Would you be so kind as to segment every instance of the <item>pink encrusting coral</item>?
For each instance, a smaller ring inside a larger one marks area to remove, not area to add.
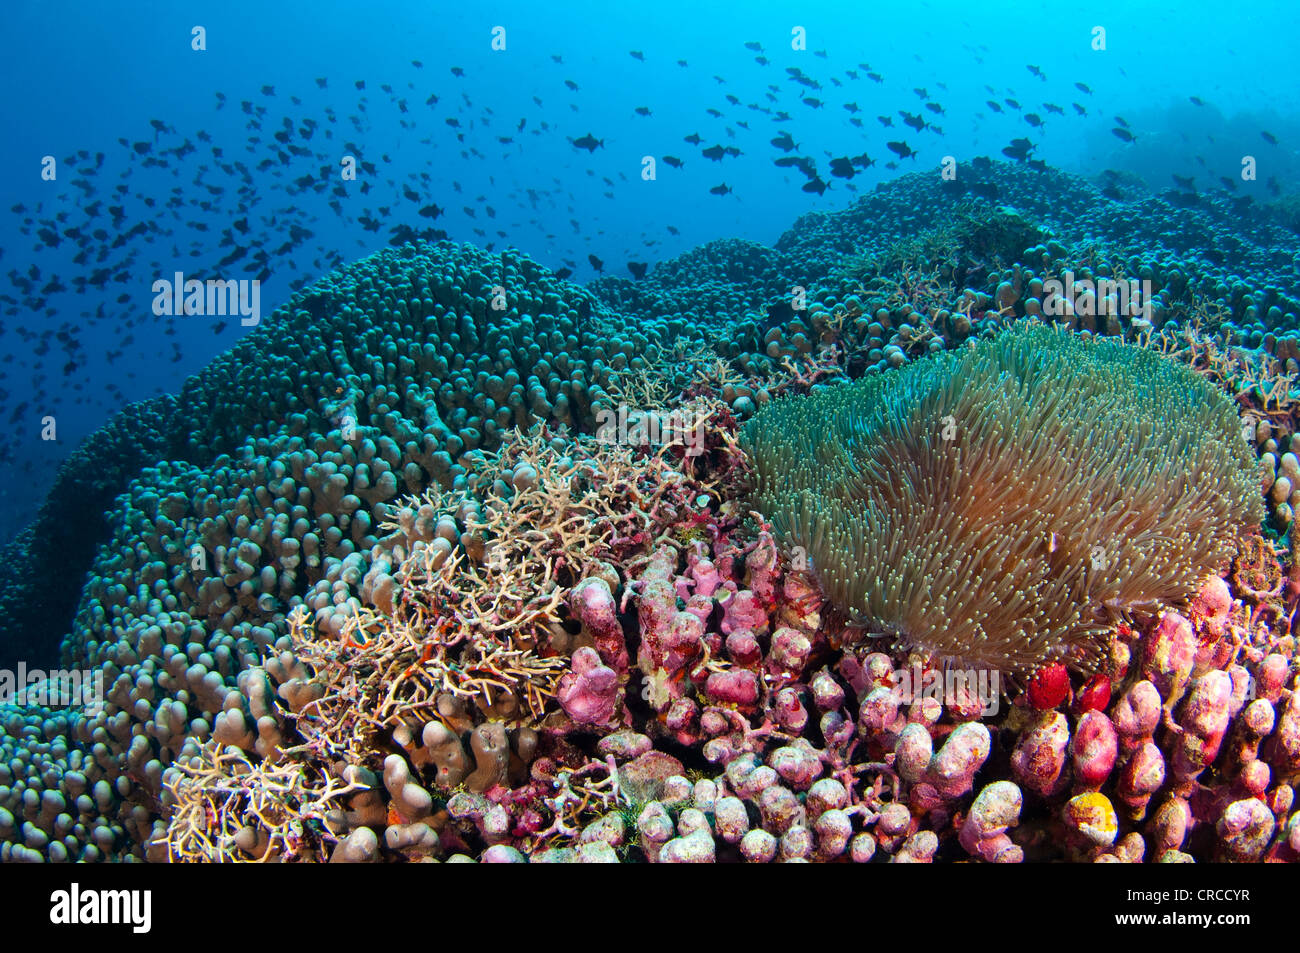
[[[592,648],[578,649],[557,695],[570,724],[552,723],[525,780],[451,798],[439,834],[442,856],[480,852],[482,861],[590,862],[637,858],[658,862],[930,862],[966,858],[999,863],[1059,859],[1106,862],[1295,859],[1293,790],[1300,754],[1293,646],[1250,626],[1237,601],[1224,613],[1163,614],[1117,633],[1115,653],[1134,662],[1115,674],[1109,704],[1076,711],[1067,698],[1055,709],[1035,709],[1024,695],[997,713],[982,713],[962,697],[909,697],[901,688],[909,659],[849,642],[803,574],[770,557],[771,538],[761,526],[748,544],[741,527],[711,520],[702,539],[655,548],[629,583],[623,601],[639,622],[638,666],[621,675]],[[725,609],[743,594],[746,605],[762,607],[737,629]],[[603,733],[591,758],[568,746],[599,724]],[[694,767],[659,748],[696,751]],[[1094,680],[1074,676],[1074,695],[1095,688]],[[626,708],[618,710],[616,685],[630,689]],[[1253,683],[1261,690],[1252,700],[1241,688]],[[1222,593],[1217,577],[1203,591]]]

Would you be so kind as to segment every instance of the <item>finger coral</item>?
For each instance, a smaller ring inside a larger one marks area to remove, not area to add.
[[[804,549],[827,596],[852,618],[936,656],[1023,675],[1054,659],[1088,671],[1105,657],[1108,626],[1120,612],[1188,598],[1202,578],[1230,559],[1235,537],[1261,518],[1256,464],[1240,436],[1240,425],[1229,400],[1186,368],[1141,349],[1069,334],[1045,325],[1023,323],[995,338],[918,362],[895,375],[879,375],[805,397],[775,401],[749,424],[743,434],[757,465],[757,502],[788,544]]]

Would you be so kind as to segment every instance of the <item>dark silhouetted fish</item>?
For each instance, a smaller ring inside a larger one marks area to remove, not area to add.
[[[1011,144],[1001,150],[1004,156],[1024,162],[1035,147],[1027,138],[1018,138],[1012,140]]]
[[[708,189],[711,194],[722,196],[732,192],[733,190],[724,183]]]
[[[849,156],[831,159],[829,166],[832,176],[848,179],[850,179],[857,173]]]
[[[576,140],[570,140],[575,147],[581,149],[585,149],[590,152],[594,152],[597,147],[603,147],[603,140],[598,140],[590,133]]]
[[[917,153],[909,147],[907,143],[902,141],[889,141],[886,146],[900,158],[911,158],[915,160]]]
[[[794,142],[791,135],[787,132],[783,132],[770,141],[771,145],[785,152],[789,152],[798,149],[798,144]]]

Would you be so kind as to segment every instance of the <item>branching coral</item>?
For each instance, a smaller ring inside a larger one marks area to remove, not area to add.
[[[330,776],[318,781],[311,780],[312,771],[298,761],[255,761],[239,749],[208,742],[194,758],[177,760],[165,782],[169,807],[164,842],[168,859],[174,862],[249,862],[324,861],[328,856],[327,846],[335,840],[326,826],[326,812],[339,809],[339,798],[368,788],[355,780],[344,783]]]
[[[570,590],[587,577],[603,578],[615,589],[621,582],[615,565],[649,547],[664,528],[678,519],[699,487],[674,466],[665,447],[650,453],[589,438],[558,442],[539,429],[509,438],[497,453],[485,458],[471,484],[455,490],[430,489],[382,527],[392,533],[400,591],[390,612],[362,606],[349,618],[339,639],[307,625],[300,614],[290,621],[296,656],[311,667],[328,691],[300,713],[299,729],[309,737],[323,739],[325,750],[357,759],[366,748],[366,737],[401,724],[446,717],[472,703],[492,719],[534,725],[554,710],[558,684],[569,667],[572,636],[562,628]],[[598,645],[613,665],[621,648]]]
[[[759,473],[757,501],[788,543],[805,548],[822,585],[841,610],[938,656],[1025,675],[1050,659],[1095,669],[1105,657],[1109,624],[1123,611],[1188,597],[1202,577],[1228,561],[1236,535],[1260,519],[1256,466],[1242,439],[1232,404],[1189,370],[1143,349],[1079,338],[1045,326],[1024,323],[990,341],[923,361],[893,376],[872,377],[801,400],[777,401],[744,431]]]

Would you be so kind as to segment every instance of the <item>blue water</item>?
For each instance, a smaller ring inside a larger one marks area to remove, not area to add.
[[[0,422],[0,540],[31,520],[60,460],[125,403],[168,392],[251,329],[213,317],[153,317],[151,284],[161,276],[252,278],[263,271],[249,257],[267,253],[260,308],[265,317],[298,286],[387,244],[396,225],[442,229],[454,240],[516,248],[583,281],[596,277],[587,256],[626,278],[628,261],[655,263],[713,238],[740,237],[770,243],[808,210],[842,208],[887,178],[1000,151],[1015,137],[1032,139],[1037,160],[1090,176],[1109,168],[1139,173],[1153,189],[1169,189],[1172,175],[1194,176],[1197,189],[1227,188],[1266,202],[1295,191],[1300,10],[1295,4],[1103,3],[1047,15],[1039,3],[819,4],[740,3],[564,4],[136,3],[111,5],[20,2],[7,6],[0,46],[0,122],[7,144],[0,152]],[[777,167],[771,139],[787,130],[830,189],[810,195],[798,170]],[[830,175],[829,159],[864,154],[876,163],[847,181]],[[350,146],[375,170],[340,184],[337,163]],[[891,139],[919,153],[889,170]],[[942,127],[918,132],[903,126],[901,109]],[[310,155],[291,155],[271,137],[281,129]],[[107,285],[77,289],[98,267],[111,270]],[[1246,154],[1259,161],[1258,181],[1240,181]],[[741,150],[715,162],[700,153],[714,144]],[[41,181],[41,158],[57,159],[57,180]],[[40,440],[45,415],[57,420],[57,441]],[[250,254],[223,269],[216,264],[238,245]],[[193,26],[206,28],[206,51],[191,50]],[[589,133],[605,144],[590,152],[572,144]],[[1120,141],[1115,116],[1125,120],[1137,141]],[[1106,50],[1090,48],[1096,26],[1106,28]],[[806,30],[806,50],[791,49],[794,27]],[[642,179],[644,156],[657,159],[656,178]],[[57,248],[37,237],[41,227],[59,232]],[[505,50],[492,49],[495,26],[505,27]],[[147,230],[112,248],[115,239],[142,223]],[[430,203],[446,211],[433,221],[418,214]],[[793,67],[820,89],[794,80]]]

